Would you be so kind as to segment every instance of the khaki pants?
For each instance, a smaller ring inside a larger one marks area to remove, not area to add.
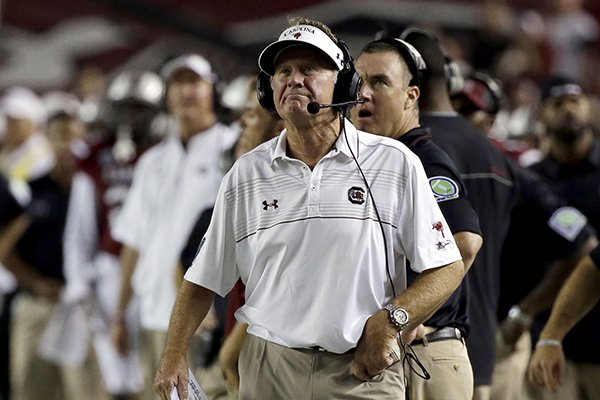
[[[471,400],[473,395],[473,372],[464,340],[450,339],[412,346],[413,351],[431,376],[430,380],[425,380],[407,368],[408,380],[408,391],[411,400],[436,400],[440,399],[465,400]]]
[[[142,347],[141,351],[144,370],[145,372],[143,398],[145,400],[156,400],[160,399],[159,395],[155,392],[153,387],[154,383],[154,377],[158,369],[160,360],[165,346],[167,333],[164,331],[153,331],[142,329],[141,332],[141,343]]]
[[[45,298],[22,293],[14,299],[12,311],[10,346],[11,354],[11,370],[12,400],[74,400],[87,399],[94,400],[106,398],[102,388],[98,369],[94,357],[89,357],[83,365],[78,368],[66,367],[55,364],[40,357],[37,352],[38,344],[56,303]]]
[[[292,349],[269,342],[252,335],[248,335],[241,352],[239,365],[240,373],[240,400],[275,400],[302,399],[325,400],[348,398],[355,399],[380,399],[401,400],[405,398],[404,376],[401,361],[396,363],[369,381],[363,382],[353,377],[350,372],[354,356],[353,352],[342,355],[310,349]],[[400,360],[400,350],[396,347],[395,354]]]
[[[499,328],[496,332],[496,357],[492,382],[490,398],[493,400],[524,400],[529,398],[526,392],[526,377],[528,365],[531,354],[531,336],[527,331],[522,335],[513,348],[505,343]]]

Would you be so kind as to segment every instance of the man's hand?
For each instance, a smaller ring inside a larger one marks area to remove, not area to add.
[[[176,387],[180,400],[188,400],[188,382],[189,384],[188,368],[185,354],[174,350],[166,349],[161,359],[158,370],[155,376],[154,385],[154,389],[160,396],[161,400],[170,400],[170,394],[173,388]]]
[[[517,341],[522,337],[523,333],[529,330],[529,325],[524,324],[517,320],[509,318],[506,318],[501,322],[500,326],[501,336],[504,341],[514,352]]]
[[[356,350],[353,364],[350,372],[358,379],[365,381],[378,374],[396,362],[392,355],[393,348],[392,346],[393,342],[396,338],[397,333],[390,323],[387,311],[381,310],[367,320],[363,333]]]
[[[554,392],[558,386],[563,384],[565,372],[565,356],[561,346],[543,346],[536,349],[531,359],[528,372],[530,382],[537,386],[549,388]]]

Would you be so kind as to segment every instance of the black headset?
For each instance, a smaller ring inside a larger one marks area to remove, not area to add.
[[[343,67],[338,73],[333,95],[332,103],[340,103],[358,100],[360,87],[360,78],[355,68],[354,61],[346,44],[340,39],[336,37],[336,44],[341,49],[343,56]],[[274,101],[274,94],[271,85],[271,77],[262,70],[258,76],[256,83],[256,91],[259,104],[265,109],[271,112],[276,112]]]
[[[447,85],[448,92],[451,96],[460,92],[464,85],[464,79],[459,65],[455,61],[448,57],[440,45],[438,37],[432,32],[424,28],[416,26],[411,26],[402,31],[400,38],[409,42],[410,42],[407,38],[409,35],[414,34],[424,36],[435,45],[442,54],[444,58],[443,72]],[[434,75],[437,72],[430,69],[429,72]]]
[[[419,52],[411,45],[404,40],[388,36],[386,37],[382,37],[374,42],[388,44],[394,47],[400,54],[402,58],[407,65],[412,77],[409,83],[409,86],[420,86],[422,81],[423,73],[427,70],[426,64]]]

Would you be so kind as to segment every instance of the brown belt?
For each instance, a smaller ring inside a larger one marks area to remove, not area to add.
[[[458,328],[450,327],[444,327],[424,336],[423,339],[418,340],[414,340],[410,345],[426,345],[427,343],[440,341],[453,339],[460,340],[464,337],[461,332]]]

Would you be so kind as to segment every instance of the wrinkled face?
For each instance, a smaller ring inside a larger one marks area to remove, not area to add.
[[[590,101],[586,96],[580,95],[565,95],[559,97],[547,99],[544,105],[542,117],[547,129],[550,134],[567,141],[572,141],[581,135],[590,124],[592,117],[592,109]]]
[[[410,87],[408,85],[410,78],[406,67],[398,54],[392,51],[387,52],[365,53],[361,54],[356,63],[356,68],[362,80],[360,95],[364,103],[353,110],[353,119],[357,129],[383,136],[396,137],[405,132],[403,130],[406,123]]]
[[[274,94],[274,100],[277,112],[285,120],[293,120],[299,117],[306,118],[310,115],[307,110],[307,106],[310,102],[331,103],[337,74],[331,61],[319,52],[306,47],[293,47],[282,52],[277,58],[275,64],[275,71],[271,83]],[[317,115],[327,114],[323,111]]]
[[[170,112],[176,117],[181,118],[195,118],[199,114],[213,112],[213,83],[209,80],[203,78],[191,70],[187,69],[181,69],[174,72],[169,79],[167,99]]]

